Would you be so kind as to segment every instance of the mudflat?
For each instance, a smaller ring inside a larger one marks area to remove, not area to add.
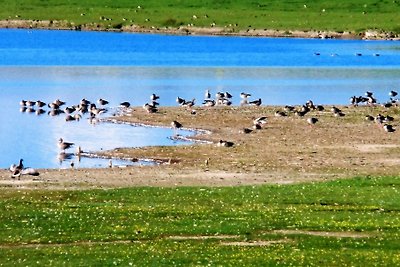
[[[396,131],[399,118],[399,107],[386,108],[380,105],[370,106],[340,106],[343,116],[335,115],[331,110],[332,106],[325,106],[323,111],[312,110],[303,116],[298,116],[292,111],[278,115],[277,111],[285,111],[283,106],[209,107],[197,107],[190,109],[182,107],[161,107],[157,113],[149,113],[141,107],[136,107],[122,116],[112,119],[128,123],[138,123],[169,128],[173,120],[179,121],[184,128],[208,130],[199,132],[192,138],[207,142],[167,147],[120,148],[110,151],[102,151],[99,155],[111,157],[142,159],[147,157],[164,163],[156,166],[115,166],[103,169],[41,169],[39,177],[23,176],[19,179],[12,179],[9,170],[0,170],[0,186],[9,188],[74,189],[126,187],[137,186],[230,186],[263,184],[268,183],[283,184],[318,181],[359,176],[397,175],[400,171],[400,141],[399,137],[400,129]],[[389,122],[394,128],[394,132],[385,132],[384,123],[366,119],[366,114],[375,117],[379,114],[393,117],[395,121]],[[267,116],[267,122],[258,129],[253,129],[253,120],[263,116]],[[233,146],[229,147],[220,145],[220,140],[232,142]],[[310,117],[319,119],[314,125],[307,122]],[[171,128],[171,136],[179,135],[179,129],[175,130]],[[252,131],[247,134],[245,128]]]

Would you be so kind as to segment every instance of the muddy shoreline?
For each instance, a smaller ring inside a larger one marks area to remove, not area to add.
[[[293,112],[284,117],[276,116],[275,112],[284,108],[276,106],[244,107],[217,107],[213,108],[197,107],[195,115],[185,109],[178,107],[161,107],[159,112],[150,114],[144,110],[138,109],[126,116],[114,118],[124,123],[140,123],[168,127],[171,121],[177,119],[187,128],[204,129],[212,133],[200,133],[194,138],[207,141],[209,143],[166,147],[119,148],[111,151],[102,151],[97,155],[106,157],[155,159],[165,163],[153,166],[130,166],[99,169],[41,169],[39,177],[22,176],[20,180],[10,179],[10,173],[7,169],[0,170],[0,188],[27,189],[78,190],[82,189],[128,187],[135,186],[159,186],[163,187],[186,186],[231,186],[273,184],[286,184],[306,182],[314,182],[358,176],[397,175],[400,171],[400,155],[396,152],[400,149],[399,106],[387,108],[377,105],[360,107],[344,106],[339,107],[345,116],[335,116],[327,105],[326,111],[313,111],[303,117],[296,116]],[[376,116],[378,114],[394,116],[393,126],[396,132],[385,132],[382,124],[364,119],[366,115]],[[253,119],[261,116],[267,116],[268,122],[260,129],[247,134],[243,133],[243,127],[251,127]],[[218,145],[219,140],[229,140],[235,144],[231,147],[225,147]],[[311,127],[307,122],[308,117],[316,117],[320,121]]]
[[[90,31],[132,32],[133,33],[153,33],[177,35],[205,35],[228,36],[270,37],[303,38],[314,38],[324,39],[328,38],[337,39],[354,39],[377,40],[400,40],[400,36],[397,35],[390,32],[384,32],[376,30],[369,30],[361,33],[347,32],[323,31],[311,31],[289,30],[259,29],[235,30],[237,29],[226,27],[211,27],[207,28],[183,26],[175,28],[168,27],[150,27],[150,28],[137,25],[127,25],[117,29],[115,28],[107,28],[95,23],[91,24],[75,25],[66,21],[26,20],[0,20],[0,28],[29,29],[71,30]]]

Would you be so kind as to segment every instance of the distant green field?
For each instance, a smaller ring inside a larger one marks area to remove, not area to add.
[[[129,25],[134,24],[147,27],[176,27],[184,25],[192,25],[202,27],[209,27],[213,25],[220,27],[229,27],[232,31],[244,29],[311,30],[326,30],[360,32],[369,29],[376,29],[388,32],[400,33],[400,0],[381,1],[373,0],[340,0],[336,1],[320,0],[309,1],[291,0],[248,1],[242,0],[166,0],[162,1],[156,0],[137,1],[133,0],[73,0],[69,1],[53,0],[19,0],[15,1],[5,0],[0,0],[0,19],[60,20],[64,20],[78,25],[94,23],[106,28],[119,28],[123,25]]]
[[[81,191],[41,191],[8,189],[2,188],[0,198],[0,266],[158,266],[162,265],[185,266],[269,266],[283,265],[308,266],[400,266],[400,177],[364,177],[345,180],[293,185],[274,185],[220,188],[141,188]]]

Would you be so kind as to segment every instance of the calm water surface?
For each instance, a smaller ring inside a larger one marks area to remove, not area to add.
[[[76,104],[84,97],[95,102],[99,97],[110,101],[109,114],[113,114],[121,101],[128,101],[138,107],[149,101],[150,93],[160,94],[160,105],[176,106],[176,96],[190,99],[195,98],[201,103],[206,88],[212,92],[227,91],[234,95],[233,104],[240,104],[239,92],[250,92],[253,98],[263,98],[263,104],[270,105],[300,104],[310,99],[319,104],[347,104],[349,96],[362,94],[368,90],[372,90],[380,101],[388,100],[388,91],[400,89],[400,43],[392,41],[313,40],[303,39],[183,36],[90,32],[9,30],[0,30],[0,104],[4,112],[0,119],[0,136],[2,140],[0,148],[0,167],[5,168],[22,157],[28,165],[35,167],[67,167],[71,161],[78,162],[74,157],[60,163],[56,143],[60,137],[80,145],[86,152],[125,146],[176,145],[169,137],[173,134],[172,129],[136,127],[106,123],[90,124],[85,116],[80,122],[65,122],[65,116],[52,117],[45,114],[39,116],[34,113],[20,112],[18,103],[22,99],[41,100],[47,102],[60,98],[69,105]],[[78,166],[85,167],[105,166],[107,162],[82,159]]]

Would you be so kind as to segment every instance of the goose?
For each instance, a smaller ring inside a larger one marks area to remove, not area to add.
[[[208,89],[206,89],[205,93],[204,97],[205,95],[205,99],[210,99],[211,97],[210,90]]]
[[[41,108],[47,105],[46,104],[46,103],[39,100],[37,100],[35,104],[36,104],[37,107]]]
[[[153,93],[150,97],[150,99],[151,101],[155,101],[160,98],[160,97]]]
[[[307,121],[310,126],[315,125],[318,121],[318,119],[314,117],[311,117],[307,119]]]
[[[101,98],[99,99],[98,99],[97,103],[98,101],[99,105],[103,106],[109,104],[109,101],[105,100]]]
[[[40,174],[36,169],[30,168],[27,168],[23,169],[18,169],[14,171],[11,175],[12,178],[18,178],[19,181],[21,179],[19,178],[23,175],[39,176]]]
[[[125,108],[129,108],[130,107],[130,103],[128,102],[121,102],[120,105],[120,107]]]
[[[41,115],[45,113],[45,110],[44,110],[40,108],[37,110],[36,110],[35,114],[37,115]]]
[[[57,110],[60,108],[60,105],[59,105],[55,103],[50,103],[49,102],[48,107],[52,109]]]
[[[365,120],[370,121],[374,121],[374,117],[370,115],[366,115],[365,118]]]
[[[195,98],[194,98],[190,101],[185,101],[184,105],[183,103],[182,106],[191,107],[195,105]]]
[[[333,113],[335,117],[344,117],[345,115],[346,114],[341,111],[337,111],[339,112],[335,112]]]
[[[215,96],[215,97],[217,100],[220,99],[224,98],[224,93],[220,92],[217,92]]]
[[[318,111],[324,111],[325,110],[324,106],[320,105],[316,105],[318,106],[315,106],[315,109]]]
[[[305,106],[306,106],[310,109],[315,110],[316,108],[312,100],[309,100],[307,101]]]
[[[48,110],[48,115],[51,116],[57,116],[63,113],[64,113],[64,111],[57,109],[53,109],[49,111]]]
[[[219,141],[217,144],[218,146],[225,147],[230,147],[234,146],[234,143],[230,141],[220,140]]]
[[[76,114],[73,116],[69,114],[68,114],[65,119],[65,121],[79,121],[81,119],[81,115],[80,114]]]
[[[58,145],[59,148],[64,151],[67,149],[72,148],[70,147],[74,146],[74,143],[66,142],[62,139],[64,138],[59,138]]]
[[[203,103],[202,104],[207,107],[211,107],[215,106],[216,102],[215,104],[215,100],[209,99],[205,99]]]
[[[260,106],[262,103],[262,101],[260,97],[259,99],[252,101],[249,102],[250,105]]]
[[[372,97],[373,96],[373,92],[369,91],[366,91],[365,94],[366,97]]]
[[[182,104],[186,103],[185,99],[178,97],[177,96],[176,101],[179,105],[184,105]]]
[[[389,96],[392,97],[396,97],[398,94],[396,91],[392,90],[389,92]]]
[[[253,120],[253,124],[255,125],[262,124],[260,125],[265,124],[267,123],[267,118],[266,116],[263,116],[259,117]]]
[[[21,100],[20,102],[20,106],[26,106],[26,100]]]
[[[284,108],[285,111],[290,112],[294,111],[295,109],[295,107],[294,106],[286,105]]]
[[[171,126],[174,130],[175,135],[177,135],[177,130],[181,128],[182,128],[182,124],[179,122],[175,120],[171,122]]]
[[[9,169],[12,173],[13,172],[17,170],[17,169],[22,170],[24,167],[23,163],[23,159],[21,159],[20,158],[19,163],[18,165],[14,164],[11,165]]]
[[[389,124],[385,124],[383,127],[386,132],[394,132],[395,131],[395,127],[394,129],[393,126]]]
[[[77,107],[76,106],[73,106],[69,107],[65,107],[64,110],[65,113],[70,114],[76,111]]]
[[[27,100],[26,102],[26,106],[31,107],[33,107],[34,106],[36,102],[35,101]]]
[[[220,104],[226,106],[231,106],[232,104],[232,103],[229,99],[226,98],[222,99],[222,100]]]
[[[143,108],[149,113],[156,113],[158,111],[157,107],[152,105],[148,103],[147,103],[143,105]]]
[[[92,103],[88,100],[84,98],[80,101],[80,105],[86,105],[87,106],[91,104]]]
[[[59,100],[61,99],[57,99],[51,103],[54,104],[60,107],[61,106],[65,104],[66,104],[66,102]]]
[[[338,113],[342,111],[338,108],[334,106],[331,107],[331,112],[334,113]]]
[[[253,129],[247,128],[243,128],[241,132],[245,134],[249,134],[249,133],[253,132]]]
[[[225,92],[224,95],[225,98],[230,99],[233,97],[229,92]]]
[[[285,112],[281,111],[276,111],[274,114],[275,117],[286,117],[287,115]]]
[[[258,130],[262,129],[262,124],[260,123],[255,124],[253,125],[253,129]]]
[[[243,92],[241,94],[240,92],[240,96],[242,99],[246,99],[251,96],[251,94]]]

